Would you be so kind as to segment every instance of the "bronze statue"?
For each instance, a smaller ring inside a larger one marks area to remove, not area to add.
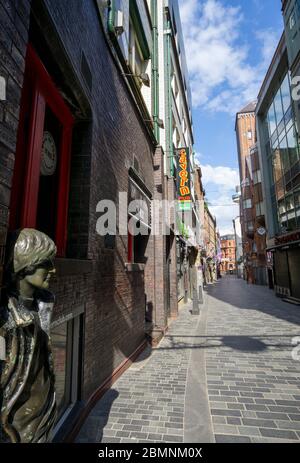
[[[33,229],[23,229],[14,240],[11,251],[8,266],[7,302],[0,310],[0,339],[2,347],[2,361],[0,355],[0,403],[1,413],[0,442],[19,442],[23,443],[44,442],[48,440],[56,420],[55,381],[49,339],[50,320],[54,303],[54,296],[48,290],[50,277],[55,271],[53,261],[56,254],[56,247],[53,241],[45,234]]]

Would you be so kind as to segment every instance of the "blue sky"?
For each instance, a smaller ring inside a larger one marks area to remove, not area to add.
[[[236,143],[234,128],[236,112],[249,102],[256,99],[260,85],[269,65],[279,39],[283,30],[283,23],[280,0],[179,0],[179,4],[185,41],[185,46],[193,97],[193,115],[195,150],[203,172],[203,179],[211,211],[216,215],[221,234],[232,233],[232,219],[239,214],[238,207],[231,204],[231,197],[234,192],[234,186],[239,183]]]

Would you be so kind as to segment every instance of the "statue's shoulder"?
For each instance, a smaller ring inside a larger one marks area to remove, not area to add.
[[[0,307],[0,330],[5,331],[6,331],[13,328],[14,322],[13,324],[13,319],[11,311],[8,307],[12,304],[16,305],[17,301],[12,298],[9,298],[7,304],[2,304]]]

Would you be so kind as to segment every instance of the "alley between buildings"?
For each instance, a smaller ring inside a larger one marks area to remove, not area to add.
[[[171,325],[168,333],[156,349],[147,349],[139,358],[99,401],[90,414],[77,437],[77,442],[260,442],[300,442],[300,365],[299,350],[294,344],[299,336],[300,308],[275,297],[272,291],[264,287],[248,285],[233,275],[223,278],[213,285],[206,286],[204,303],[199,317],[191,314],[191,304],[184,305],[179,312],[179,317]]]

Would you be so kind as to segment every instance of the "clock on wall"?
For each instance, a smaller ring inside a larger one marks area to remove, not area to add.
[[[46,176],[50,176],[54,174],[56,169],[57,161],[57,151],[55,141],[52,135],[49,131],[45,131],[43,135],[42,149],[41,166],[41,175]]]

